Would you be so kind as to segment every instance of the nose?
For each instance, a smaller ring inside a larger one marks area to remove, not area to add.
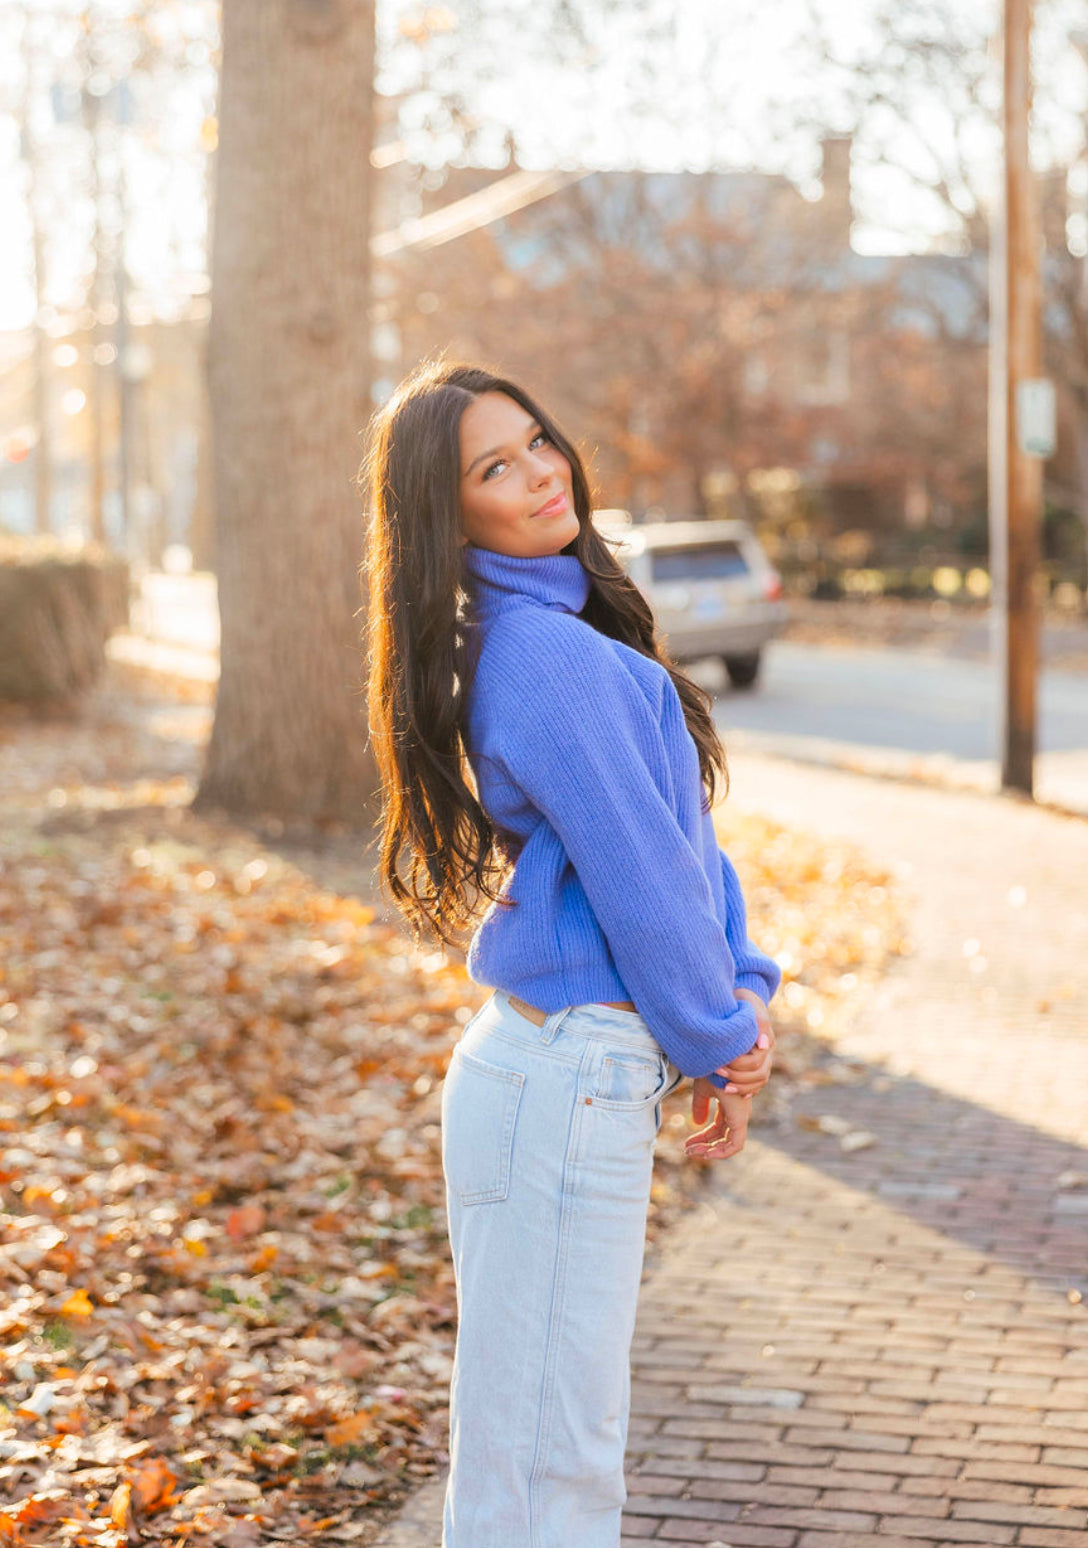
[[[536,485],[545,482],[552,477],[554,471],[551,463],[541,452],[528,452],[531,459],[530,468],[530,476]]]

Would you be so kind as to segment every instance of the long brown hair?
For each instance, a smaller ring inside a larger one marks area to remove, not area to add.
[[[591,491],[580,455],[556,423],[522,387],[485,369],[437,357],[424,360],[370,418],[366,452],[358,478],[367,507],[366,551],[361,570],[367,607],[369,731],[382,784],[378,884],[410,922],[417,944],[422,933],[453,945],[486,900],[512,905],[498,890],[510,867],[502,845],[472,786],[462,733],[473,672],[473,620],[460,540],[460,419],[468,405],[483,392],[503,392],[533,416],[570,463],[579,534],[563,551],[576,553],[592,580],[582,618],[595,628],[660,662],[668,670],[680,697],[688,728],[697,748],[707,806],[714,802],[718,775],[729,785],[726,756],[710,715],[711,698],[671,661],[655,630],[651,609],[591,520]]]

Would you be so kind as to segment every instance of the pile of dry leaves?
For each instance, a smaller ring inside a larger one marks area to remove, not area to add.
[[[210,713],[198,695],[151,695],[117,664],[103,689],[73,717],[41,721],[10,710],[0,720],[0,1292],[0,1544],[161,1544],[366,1543],[412,1484],[444,1464],[456,1304],[444,1228],[439,1119],[441,1081],[460,1028],[486,996],[446,954],[416,950],[372,901],[362,863],[357,888],[330,884],[320,853],[291,852],[253,830],[194,817],[188,810]],[[774,1016],[781,1043],[775,1101],[814,1064],[808,1049],[832,1031],[894,952],[908,949],[889,879],[868,869],[853,852],[728,812],[720,831],[746,886],[752,934],[786,969]],[[689,1087],[670,1098],[659,1142],[650,1239],[685,1207],[710,1163],[685,1160],[681,1144],[690,1127]]]

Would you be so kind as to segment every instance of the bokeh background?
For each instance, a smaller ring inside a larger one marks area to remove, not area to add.
[[[369,160],[372,297],[356,326],[368,338],[374,403],[432,346],[499,359],[536,386],[595,451],[603,504],[666,514],[742,513],[754,519],[802,593],[824,582],[858,592],[881,584],[880,572],[951,568],[937,587],[984,597],[987,544],[985,437],[988,219],[998,181],[999,15],[994,3],[841,6],[790,0],[746,14],[707,3],[390,4],[378,7],[372,146],[353,149]],[[216,173],[219,8],[196,0],[137,4],[9,3],[3,8],[0,215],[0,524],[5,532],[95,536],[153,568],[171,544],[189,548],[195,569],[215,568],[204,359],[212,296],[209,252]],[[1061,443],[1047,470],[1046,567],[1053,586],[1084,590],[1088,464],[1085,423],[1088,42],[1082,6],[1053,0],[1037,9],[1034,137],[1046,246],[1046,366],[1060,390]],[[343,165],[330,143],[323,198],[336,204]],[[884,589],[923,579],[897,572]]]
[[[355,483],[368,417],[420,358],[443,349],[515,376],[549,405],[586,456],[600,508],[638,528],[737,520],[763,552],[762,601],[782,610],[757,678],[692,660],[729,754],[730,787],[713,820],[743,883],[751,937],[781,965],[775,1066],[744,1151],[722,1169],[686,1157],[690,1086],[668,1098],[655,1152],[648,1230],[659,1272],[640,1303],[624,1541],[760,1548],[950,1548],[953,1543],[1069,1548],[1088,1542],[1085,1307],[1088,1287],[1088,14],[1073,0],[1035,4],[1030,136],[1041,282],[1041,365],[1058,407],[1022,590],[1036,606],[1039,662],[1028,661],[1034,791],[1001,783],[1002,619],[990,428],[996,333],[990,299],[1002,169],[1002,15],[998,0],[682,0],[26,0],[0,2],[0,1542],[18,1548],[297,1544],[432,1548],[439,1539],[457,1301],[445,1225],[439,1101],[453,1045],[486,994],[457,953],[414,940],[374,880],[379,793],[365,723],[365,507]],[[723,573],[680,577],[676,615],[740,603],[737,544]],[[385,1530],[409,1495],[418,1513]]]

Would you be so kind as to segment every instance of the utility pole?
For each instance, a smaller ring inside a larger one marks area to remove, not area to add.
[[[991,420],[990,491],[996,639],[1001,685],[1001,788],[1032,795],[1036,736],[1039,621],[1036,590],[1043,486],[1041,458],[1053,450],[1045,430],[1033,440],[1031,420],[1039,405],[1047,418],[1048,384],[1041,382],[1042,356],[1039,230],[1036,195],[1029,160],[1029,117],[1031,101],[1030,51],[1032,0],[1004,0],[1004,162],[1001,218],[993,247],[991,349],[995,352],[991,372]]]

